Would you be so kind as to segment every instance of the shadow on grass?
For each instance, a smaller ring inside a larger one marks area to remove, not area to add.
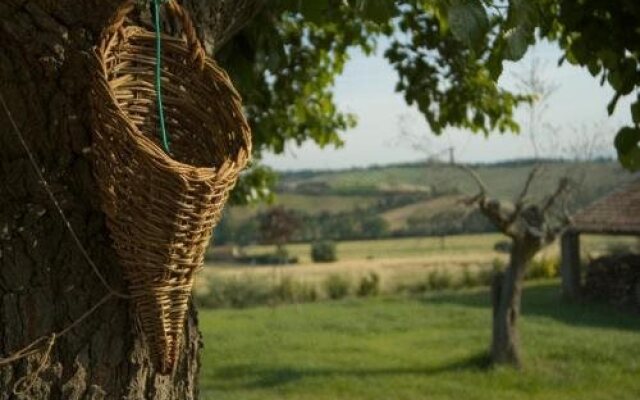
[[[486,353],[482,353],[444,365],[419,367],[395,368],[351,368],[347,369],[335,368],[309,368],[292,366],[282,367],[272,367],[247,364],[218,368],[204,380],[213,379],[222,383],[206,384],[208,390],[220,390],[218,391],[245,389],[269,389],[284,385],[307,378],[346,377],[364,378],[380,376],[397,375],[427,375],[431,376],[449,372],[470,371],[476,370],[481,371],[489,368],[490,364]]]
[[[526,286],[523,295],[522,313],[524,317],[531,316],[548,317],[573,326],[611,328],[640,331],[640,318],[632,312],[618,309],[610,305],[586,301],[565,301],[561,297],[559,284],[554,282],[538,282]],[[490,297],[488,289],[471,292],[461,292],[427,295],[421,300],[430,305],[445,304],[453,304],[490,309]]]

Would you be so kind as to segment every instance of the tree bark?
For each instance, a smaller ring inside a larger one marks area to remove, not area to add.
[[[101,272],[114,288],[126,292],[121,270],[110,244],[89,163],[91,138],[88,103],[91,49],[104,25],[120,2],[116,0],[2,0],[0,4],[0,90],[35,157],[43,174],[50,184],[66,215]],[[107,292],[76,247],[34,173],[4,111],[0,109],[0,236],[0,355],[5,358],[40,337],[63,329],[98,302]],[[40,356],[35,355],[0,368],[0,399],[194,399],[198,397],[197,378],[202,341],[198,330],[195,310],[191,307],[185,329],[184,346],[173,377],[156,374],[127,300],[111,299],[81,324],[56,341],[50,356],[27,393],[21,396],[14,395],[12,389],[17,380],[39,367]],[[209,11],[224,0],[189,0],[187,5],[195,12],[196,24],[205,28],[214,13]],[[241,20],[216,21],[230,29],[202,29],[209,43],[216,43],[216,33],[237,29]]]
[[[493,322],[492,341],[490,352],[491,360],[494,365],[506,364],[519,368],[521,363],[519,335],[517,323],[520,316],[521,301],[524,278],[526,269],[537,250],[535,244],[528,243],[526,239],[514,239],[510,257],[509,265],[504,272],[496,274],[492,287]]]

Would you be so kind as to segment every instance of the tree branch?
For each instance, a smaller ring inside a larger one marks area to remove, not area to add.
[[[482,198],[486,197],[488,190],[485,184],[482,180],[480,176],[472,169],[465,165],[461,164],[455,164],[458,168],[465,172],[475,181],[481,191],[475,197]]]
[[[469,206],[473,204],[476,204],[484,216],[490,220],[502,233],[510,237],[514,237],[518,234],[513,229],[513,212],[509,212],[507,217],[505,204],[496,199],[489,199],[486,195],[488,191],[487,186],[477,172],[465,165],[459,164],[454,164],[459,168],[468,174],[475,181],[479,188],[479,193],[471,197],[464,199],[463,203]]]
[[[538,174],[543,168],[539,165],[535,165],[529,173],[527,179],[523,188],[515,203],[515,209],[509,219],[508,223],[511,224],[519,217],[525,205],[525,200],[531,185],[533,181]]]
[[[555,192],[550,196],[549,196],[544,205],[542,209],[542,213],[547,213],[549,209],[553,206],[556,200],[565,193],[565,192],[569,187],[570,180],[565,177],[560,180]]]
[[[542,167],[539,165],[535,165],[532,169],[529,174],[522,190],[516,201],[516,208],[520,209],[527,195],[530,188],[531,184],[538,173],[542,171]]]

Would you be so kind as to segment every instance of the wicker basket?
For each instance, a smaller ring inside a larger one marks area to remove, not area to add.
[[[250,131],[242,111],[241,99],[224,71],[205,55],[188,14],[173,0],[166,4],[167,16],[175,19],[182,27],[184,38],[163,35],[162,80],[166,124],[170,139],[170,156],[161,148],[154,85],[155,52],[154,33],[128,22],[127,17],[135,8],[135,0],[126,0],[117,11],[95,49],[96,63],[92,91],[94,173],[100,190],[102,205],[115,249],[119,257],[152,358],[162,374],[172,372],[180,353],[185,319],[195,273],[203,263],[204,252],[229,193],[250,155]]]

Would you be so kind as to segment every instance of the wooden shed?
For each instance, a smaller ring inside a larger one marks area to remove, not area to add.
[[[579,296],[581,287],[580,242],[580,234],[640,236],[640,177],[598,200],[576,213],[572,218],[572,224],[563,235],[561,241],[561,251],[562,255],[561,266],[562,285],[563,295],[568,298],[575,298]]]

